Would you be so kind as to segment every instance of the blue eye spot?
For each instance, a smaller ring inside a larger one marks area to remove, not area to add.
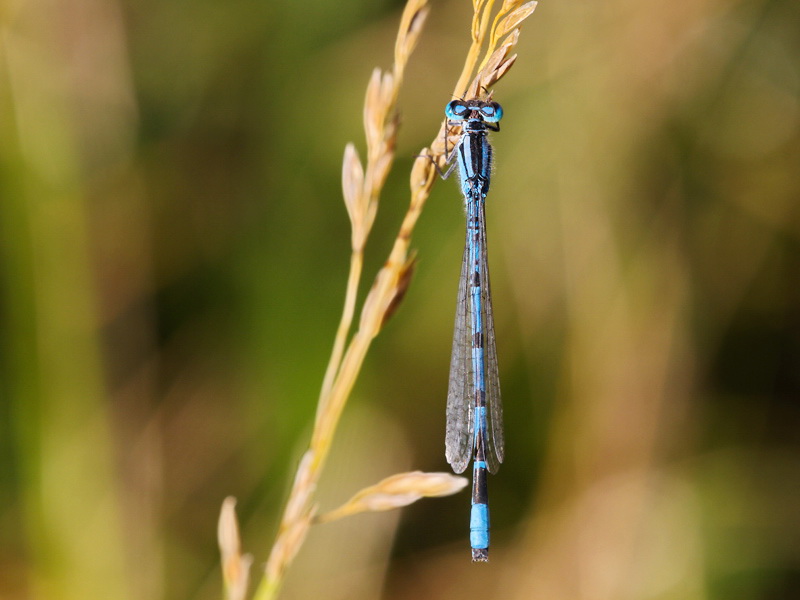
[[[503,115],[503,110],[501,106],[497,103],[494,102],[481,108],[481,112],[483,116],[485,121],[495,123],[501,120]]]
[[[457,120],[463,120],[465,115],[469,110],[467,106],[463,102],[455,100],[447,104],[445,108],[445,114],[448,119]]]

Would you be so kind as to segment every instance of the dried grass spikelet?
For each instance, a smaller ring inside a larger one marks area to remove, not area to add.
[[[310,504],[310,499],[316,490],[316,481],[313,475],[313,466],[314,454],[308,449],[302,457],[297,470],[293,484],[292,489],[297,491],[288,499],[284,514],[284,522],[293,522],[302,519],[307,512]]]
[[[519,28],[522,22],[530,16],[534,11],[537,5],[537,1],[530,1],[521,5],[519,1],[511,1],[505,2],[495,21],[491,34],[490,43],[490,47],[494,46],[507,34]]]
[[[519,29],[524,21],[532,14],[538,5],[537,1],[530,1],[523,4],[521,0],[506,0],[494,19],[485,56],[471,87],[476,93],[483,89],[487,89],[501,78],[509,69],[516,59],[516,55],[511,54],[516,45],[519,38]]]
[[[335,339],[331,357],[323,381],[317,413],[317,419],[324,410],[343,357],[347,337],[354,317],[358,286],[363,266],[363,251],[377,213],[379,195],[393,162],[398,122],[395,108],[406,65],[417,42],[429,11],[426,0],[409,0],[403,12],[394,51],[395,60],[391,73],[375,68],[366,89],[363,117],[367,150],[367,161],[364,167],[354,144],[347,144],[343,164],[342,187],[351,227],[351,262],[342,314]],[[378,323],[384,323],[386,319],[380,319]]]
[[[301,548],[312,522],[312,514],[308,512],[297,519],[288,523],[282,529],[273,547],[265,569],[265,582],[268,589],[273,589],[277,592],[286,567],[295,557]],[[261,598],[258,592],[255,598]]]
[[[405,296],[413,276],[416,265],[416,253],[412,252],[412,254],[401,268],[396,286],[392,297],[384,312],[380,326],[381,330],[384,325],[395,313]]]
[[[363,512],[373,512],[390,510],[408,505],[424,497],[440,497],[455,494],[464,488],[468,483],[467,478],[445,473],[427,473],[419,471],[415,471],[393,475],[384,479],[375,485],[362,489],[343,505],[316,518],[316,523],[328,522]]]
[[[365,211],[366,207],[360,198],[364,180],[364,170],[355,147],[352,143],[348,143],[345,149],[342,172],[342,184],[344,200],[353,231],[353,236],[356,236],[356,224],[361,228],[366,219]],[[354,248],[357,244],[356,238],[351,241]],[[364,235],[360,231],[358,235]]]
[[[220,548],[226,600],[244,600],[247,589],[249,577],[249,570],[252,563],[252,555],[241,555],[241,548],[238,523],[235,512],[235,506],[236,500],[232,497],[228,497],[223,502],[218,525],[218,543]]]
[[[393,162],[398,122],[395,108],[406,65],[416,44],[429,11],[426,0],[410,0],[404,10],[395,46],[393,68],[391,72],[383,72],[378,68],[374,69],[367,87],[365,98],[363,119],[367,146],[367,166],[360,168],[364,174],[361,180],[361,186],[347,191],[351,195],[352,203],[358,206],[358,211],[349,211],[353,231],[352,244],[354,252],[362,251],[376,215],[379,195]],[[345,156],[345,165],[359,160],[354,148],[349,144]],[[354,169],[355,165],[349,164],[348,169]],[[343,187],[347,184],[343,178]]]

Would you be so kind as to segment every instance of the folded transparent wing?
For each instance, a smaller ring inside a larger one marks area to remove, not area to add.
[[[447,461],[456,473],[461,473],[466,469],[472,457],[474,424],[473,413],[473,371],[471,349],[471,327],[472,315],[471,304],[468,292],[468,268],[469,259],[467,246],[464,253],[458,291],[447,401],[446,436],[445,440]]]
[[[487,441],[485,450],[487,466],[490,473],[496,473],[504,457],[504,447],[503,416],[493,316],[487,250],[484,206],[481,203],[479,216],[480,222],[479,230],[480,256],[480,268],[482,276],[481,297],[482,319],[484,330],[485,379],[486,397]]]

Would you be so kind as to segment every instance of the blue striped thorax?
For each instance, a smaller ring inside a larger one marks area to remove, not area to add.
[[[503,115],[503,108],[497,103],[473,99],[468,101],[454,100],[446,105],[445,112],[449,125],[461,125],[462,134],[454,154],[459,168],[459,175],[462,191],[466,198],[485,198],[488,192],[491,173],[492,150],[487,140],[486,131],[499,131],[499,122]]]

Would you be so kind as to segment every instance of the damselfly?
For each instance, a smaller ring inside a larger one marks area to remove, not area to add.
[[[457,163],[467,216],[466,239],[459,283],[447,403],[446,456],[455,473],[462,473],[473,460],[472,508],[470,521],[472,556],[473,561],[488,561],[489,523],[487,473],[496,473],[503,459],[504,447],[502,412],[488,266],[485,220],[485,201],[491,178],[492,149],[487,139],[488,131],[499,131],[499,122],[503,114],[501,106],[495,102],[472,99],[452,101],[444,108],[449,126],[461,126],[460,138],[447,160],[452,163],[443,177],[447,178]]]

